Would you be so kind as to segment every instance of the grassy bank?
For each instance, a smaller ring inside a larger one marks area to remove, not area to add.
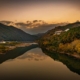
[[[0,43],[0,54],[6,53],[8,51],[14,48],[14,46],[18,45],[19,44],[21,43],[19,42],[7,42],[5,43]]]

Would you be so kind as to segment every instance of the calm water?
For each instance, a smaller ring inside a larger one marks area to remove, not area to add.
[[[3,57],[7,59],[0,59],[0,80],[80,80],[80,76],[79,73],[78,73],[73,70],[73,71],[71,70],[64,64],[58,60],[55,60],[49,56],[44,54],[40,48],[36,48],[29,50],[27,52],[23,52],[25,53],[18,56],[17,54],[14,58],[6,57],[5,56]],[[80,67],[78,68],[79,70],[80,68]],[[74,63],[73,65],[75,66]]]

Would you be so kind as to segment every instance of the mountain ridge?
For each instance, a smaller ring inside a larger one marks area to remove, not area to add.
[[[0,24],[0,41],[4,40],[5,41],[35,41],[37,38],[37,36],[28,34],[29,33],[26,33],[20,29],[16,28],[13,26],[8,26],[1,23]]]
[[[50,51],[48,52],[52,51],[50,52],[55,52],[68,55],[69,56],[76,57],[74,58],[79,58],[80,60],[80,22],[76,22],[76,23],[66,25],[66,26],[61,27],[57,27],[57,30],[56,28],[50,31],[41,38],[38,42],[41,48]]]

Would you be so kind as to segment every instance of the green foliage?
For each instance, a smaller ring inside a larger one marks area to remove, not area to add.
[[[76,39],[80,39],[80,27],[78,27],[70,29],[68,32],[65,32],[60,35],[61,43],[69,43],[75,40]]]
[[[45,36],[39,41],[39,45],[40,43],[41,47],[45,47],[49,50],[52,50],[64,53],[70,53],[71,54],[76,53],[80,54],[80,25],[79,27],[75,27],[70,29],[70,30],[66,32],[64,31],[59,35],[53,35],[55,34],[51,35],[52,31],[51,33],[47,33],[49,34]],[[53,31],[53,33],[54,33],[54,32]]]

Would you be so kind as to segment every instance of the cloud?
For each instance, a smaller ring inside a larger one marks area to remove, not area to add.
[[[31,21],[26,21],[26,23],[31,23]]]
[[[18,58],[19,59],[26,59],[30,60],[41,61],[47,58],[47,56],[42,54],[36,53],[38,54],[34,53],[28,53]]]
[[[0,21],[0,23],[2,23],[8,25],[15,23],[11,21]]]
[[[34,20],[32,21],[26,21],[26,23],[21,22],[15,23],[15,25],[20,27],[22,27],[20,28],[25,27],[29,29],[37,27],[41,26],[39,25],[47,24],[47,23],[41,20]]]
[[[16,23],[14,24],[21,27],[25,27],[31,25],[31,23],[27,23],[19,22],[20,23]]]
[[[21,22],[17,23],[15,23],[19,28],[28,33],[33,34],[42,33],[46,32],[51,29],[52,29],[57,26],[61,25],[65,25],[67,23],[58,23],[56,24],[52,23],[54,24],[49,24],[42,20],[34,20],[32,21],[26,21],[26,23]]]
[[[2,23],[6,25],[11,25],[16,27],[26,32],[27,33],[33,34],[44,33],[51,29],[52,29],[57,26],[64,25],[67,23],[61,23],[53,24],[55,23],[49,24],[42,20],[34,20],[32,21],[26,21],[25,23],[23,22],[17,22],[15,23],[11,21],[0,21],[0,23]]]
[[[23,55],[17,58],[20,59],[25,59],[30,60],[41,61],[46,59],[48,57],[44,54],[43,54],[42,50],[38,48],[35,49],[37,50],[33,49],[27,52]]]
[[[38,22],[38,20],[33,20],[33,24],[34,23]]]
[[[57,26],[61,25],[65,25],[67,23],[60,23],[56,24],[46,24],[38,25],[38,27],[33,27],[35,28],[28,29],[29,32],[35,34],[39,33],[43,33],[47,32],[47,31],[52,29]]]

